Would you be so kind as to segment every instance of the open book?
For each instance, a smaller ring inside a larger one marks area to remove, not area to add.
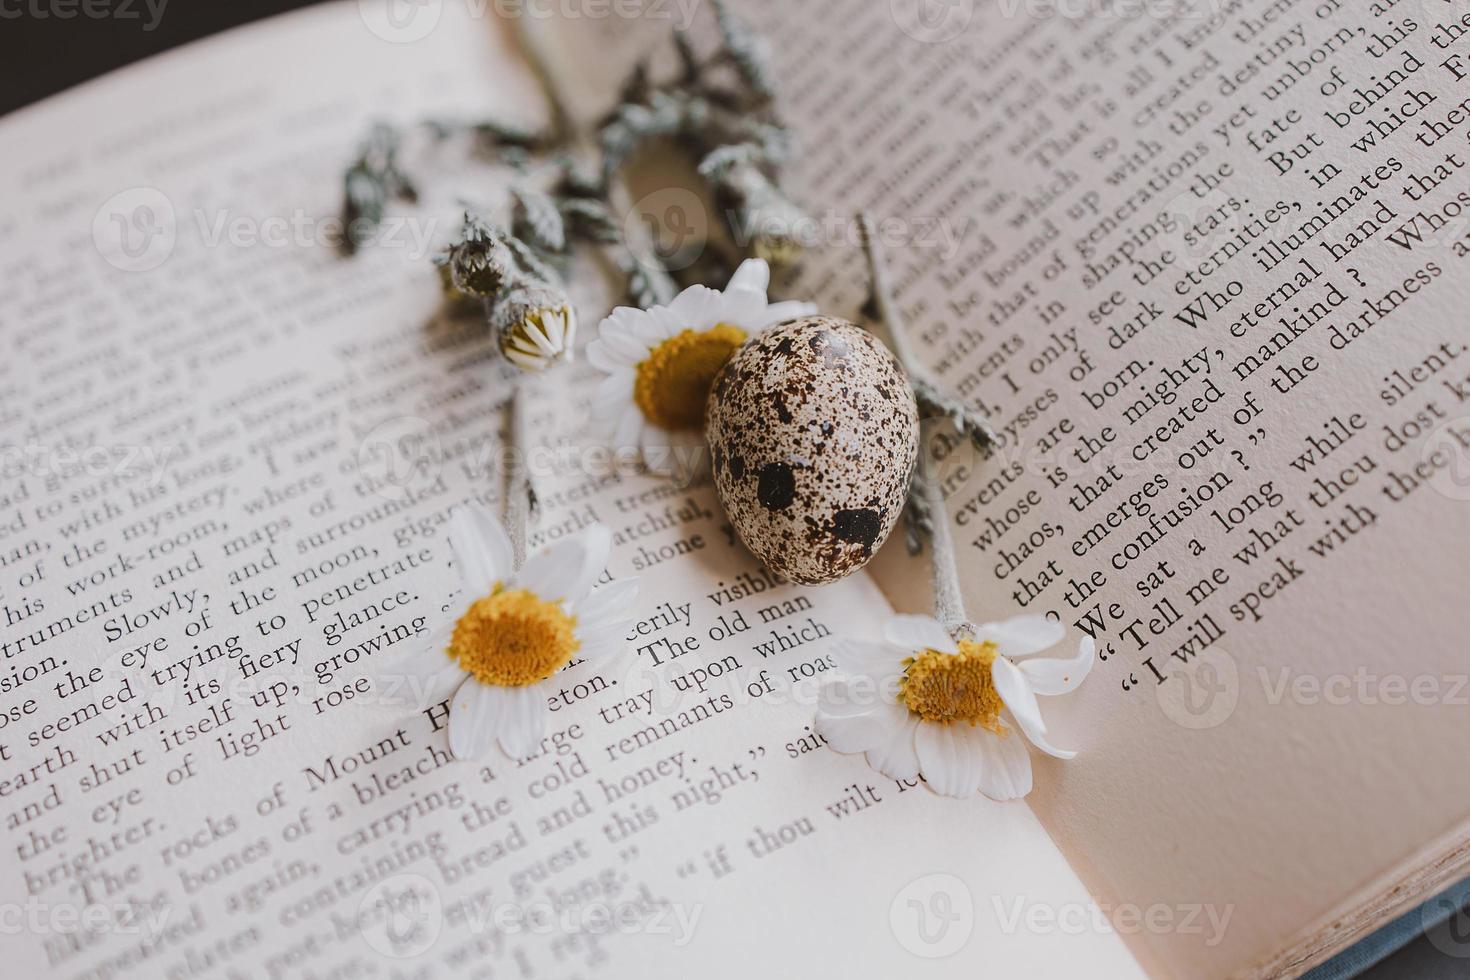
[[[994,418],[1005,445],[988,459],[947,444],[942,468],[969,606],[978,619],[1041,611],[1096,639],[1102,659],[1083,689],[1050,705],[1053,740],[1082,752],[1069,764],[1040,759],[1030,805],[945,800],[826,749],[809,726],[832,635],[873,632],[892,609],[924,609],[926,574],[895,543],[866,572],[820,590],[779,583],[735,542],[711,492],[622,472],[586,438],[585,366],[533,408],[546,454],[532,463],[542,504],[533,546],[600,520],[617,535],[608,574],[642,576],[637,628],[621,658],[567,668],[543,748],[527,759],[448,760],[442,705],[415,711],[394,672],[455,588],[444,533],[449,508],[472,498],[497,508],[506,386],[483,330],[442,317],[431,255],[475,179],[446,152],[416,207],[403,207],[351,261],[334,251],[340,171],[370,119],[492,115],[532,122],[544,109],[535,80],[497,29],[495,4],[334,4],[239,30],[129,69],[0,121],[0,452],[0,771],[6,975],[79,977],[816,976],[1277,976],[1301,972],[1465,874],[1470,788],[1462,778],[1470,369],[1466,343],[1470,7],[1454,2],[1143,4],[736,3],[775,47],[785,108],[803,138],[794,195],[816,216],[800,272],[777,289],[855,319],[867,290],[851,211],[879,216],[912,336],[935,373]],[[701,5],[569,6],[564,49],[592,74],[615,78]],[[586,336],[609,301],[591,264],[577,280]]]

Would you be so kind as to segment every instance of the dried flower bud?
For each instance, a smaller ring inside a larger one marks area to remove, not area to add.
[[[500,350],[507,359],[523,370],[541,371],[558,360],[571,358],[577,323],[575,310],[562,292],[541,285],[521,283],[513,286],[494,302],[491,323]]]
[[[448,263],[454,284],[460,291],[481,296],[492,296],[499,292],[513,266],[513,259],[504,243],[493,237],[467,238],[451,250]]]
[[[456,285],[448,255],[436,256],[435,263],[441,289],[441,300],[449,314],[454,317],[469,316],[476,312],[482,312],[484,308],[484,300],[463,291]]]

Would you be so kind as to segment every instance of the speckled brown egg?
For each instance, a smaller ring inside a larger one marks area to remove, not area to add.
[[[881,341],[862,328],[839,318],[812,316],[779,324],[757,335],[734,354],[716,377],[707,407],[706,432],[718,494],[740,539],[767,566],[799,584],[823,584],[842,578],[866,564],[891,531],[903,509],[918,446],[918,413],[904,370]]]

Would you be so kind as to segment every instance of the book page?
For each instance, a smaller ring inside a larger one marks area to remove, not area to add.
[[[1062,977],[1082,958],[1102,977],[1141,975],[1130,953],[1026,807],[944,800],[823,748],[809,725],[834,634],[877,630],[890,607],[865,574],[817,591],[783,585],[736,545],[711,493],[630,474],[586,438],[587,367],[579,363],[532,401],[538,450],[527,457],[543,508],[531,545],[557,541],[598,520],[617,535],[607,576],[642,578],[636,624],[620,657],[570,665],[552,686],[550,733],[529,758],[454,762],[447,751],[445,703],[419,710],[395,665],[453,605],[458,579],[444,535],[449,509],[470,499],[500,509],[509,380],[478,319],[445,316],[429,255],[454,231],[465,192],[503,193],[507,175],[457,169],[455,150],[427,156],[421,205],[396,211],[355,259],[335,251],[341,172],[371,119],[469,115],[532,123],[543,108],[534,81],[502,44],[486,6],[422,5],[431,21],[375,19],[372,4],[320,8],[213,39],[102,80],[0,122],[0,456],[0,807],[6,838],[0,918],[8,976],[77,978],[631,976],[972,975],[978,958],[1000,972]],[[607,302],[591,265],[577,272],[586,339]],[[671,25],[657,19],[642,29],[662,40]]]
[[[834,310],[855,305],[867,289],[850,212],[863,207],[880,219],[909,329],[937,376],[993,418],[1003,445],[986,459],[948,439],[938,448],[973,617],[1043,611],[1096,637],[1103,659],[1080,693],[1044,705],[1056,743],[1082,750],[1076,762],[1041,764],[1032,806],[1101,902],[1201,904],[1235,912],[1222,943],[1179,929],[1133,934],[1134,951],[1161,977],[1294,972],[1464,873],[1468,785],[1457,776],[1464,735],[1465,540],[1470,540],[1470,357],[1466,357],[1470,186],[1470,6],[1460,2],[992,3],[752,3],[773,34],[804,151],[794,171],[818,255],[795,288]],[[929,596],[910,563],[891,548],[874,574],[896,602],[922,609]]]

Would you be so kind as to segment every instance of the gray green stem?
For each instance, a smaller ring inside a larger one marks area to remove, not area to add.
[[[517,572],[524,565],[527,555],[528,529],[534,497],[530,479],[528,460],[530,441],[528,385],[533,378],[517,378],[510,401],[510,424],[509,451],[506,455],[510,462],[507,475],[505,515],[507,529],[512,545],[513,567]]]
[[[948,514],[940,485],[934,474],[934,459],[921,432],[917,464],[913,482],[924,510],[929,514],[930,548],[935,617],[956,638],[973,635],[974,629],[964,607]],[[876,239],[871,219],[864,213],[857,217],[869,270],[877,321],[885,340],[907,373],[911,383],[929,383],[927,374],[911,348],[893,293],[881,245]]]

